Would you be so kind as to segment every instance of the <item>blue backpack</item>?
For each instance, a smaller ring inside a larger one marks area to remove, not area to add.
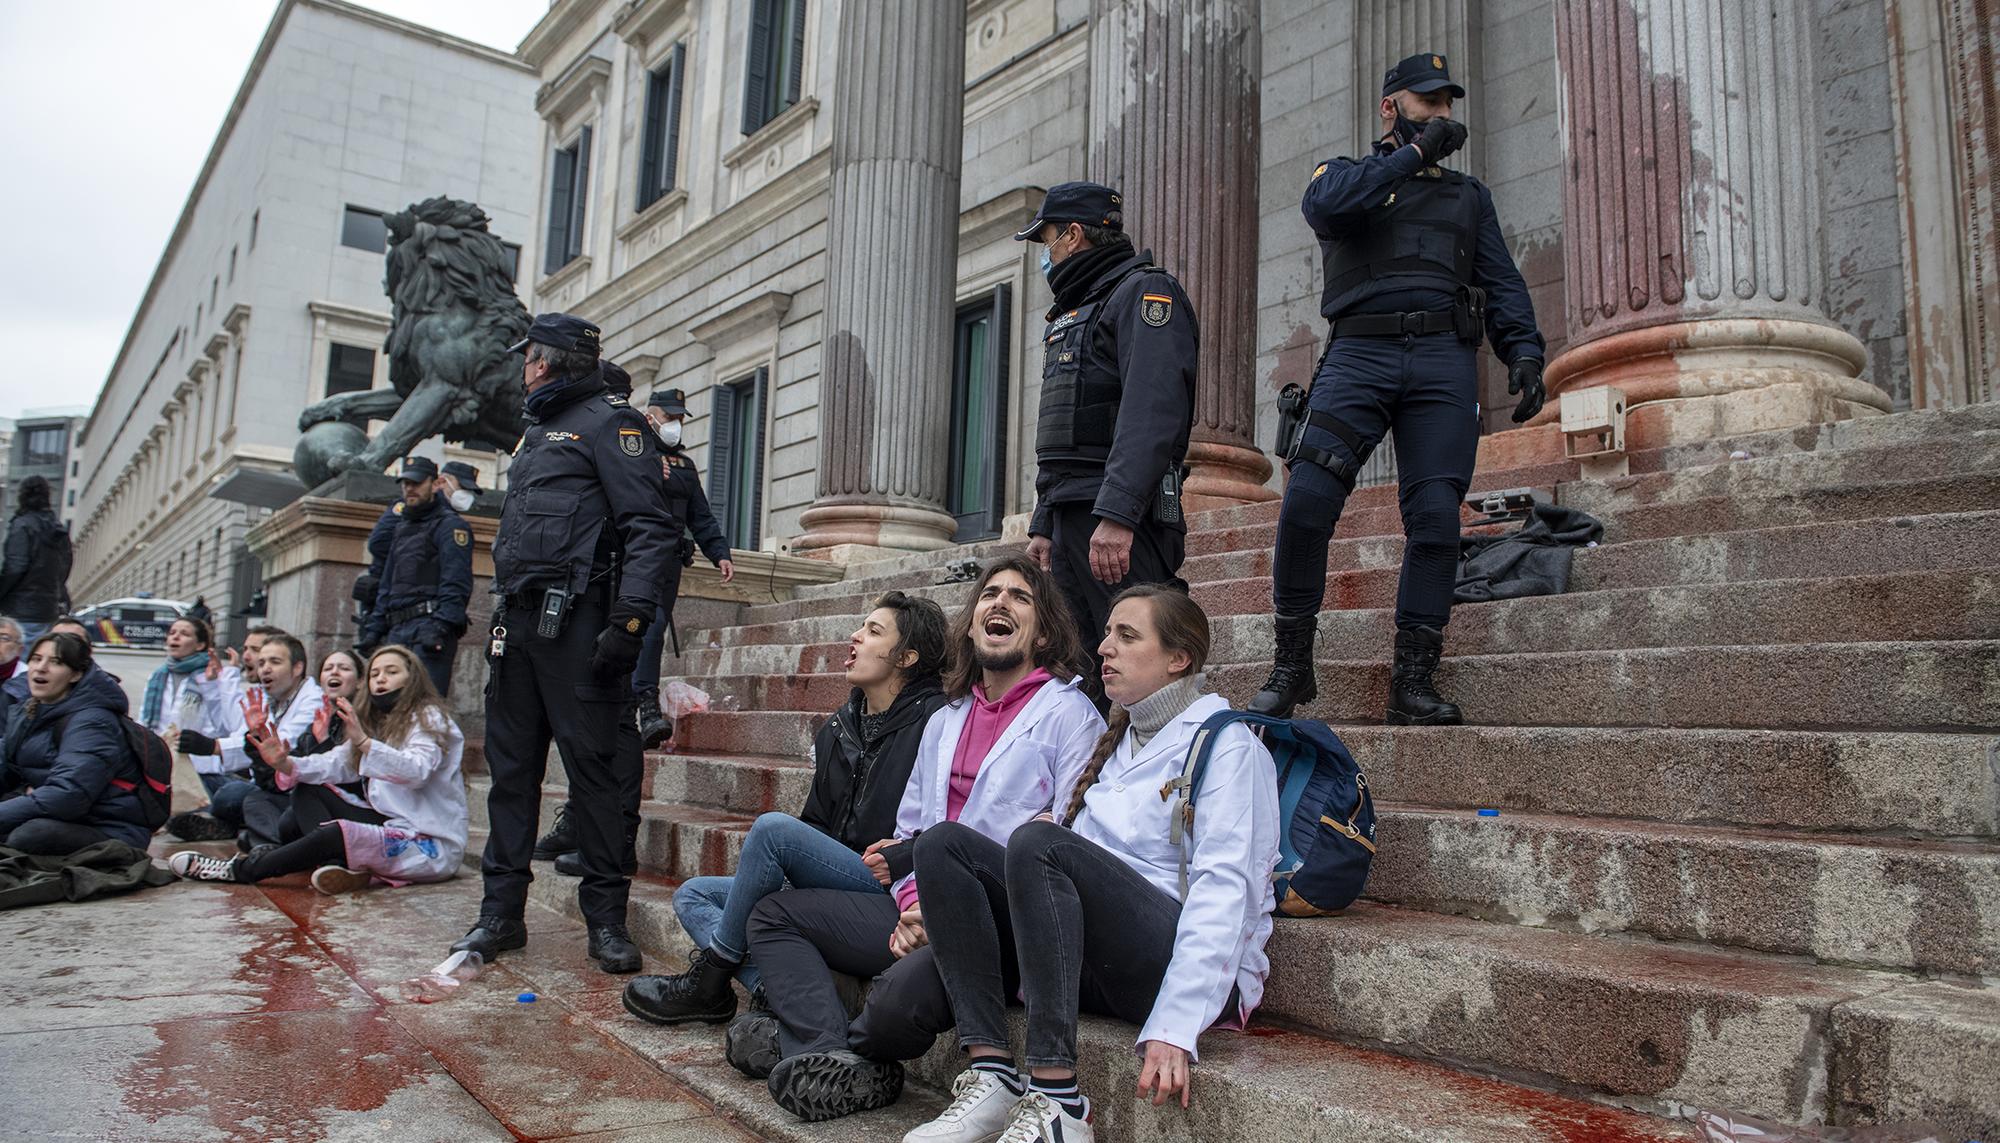
[[[1170,783],[1162,795],[1182,791],[1181,810],[1172,816],[1171,836],[1181,853],[1181,885],[1183,898],[1187,889],[1188,837],[1194,820],[1195,802],[1218,732],[1237,722],[1263,731],[1263,742],[1273,755],[1279,789],[1280,856],[1272,874],[1279,913],[1290,916],[1327,915],[1344,909],[1360,895],[1376,848],[1374,807],[1366,782],[1351,754],[1327,725],[1319,721],[1281,719],[1245,711],[1225,710],[1206,718],[1194,736],[1181,777]]]

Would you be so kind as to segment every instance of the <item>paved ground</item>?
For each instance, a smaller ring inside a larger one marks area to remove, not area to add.
[[[548,909],[529,907],[530,944],[442,1003],[405,1003],[397,986],[439,961],[477,909],[477,878],[328,899],[293,876],[255,887],[183,882],[114,899],[0,912],[0,1113],[0,1136],[12,1139],[217,1140],[575,1140],[593,1143],[746,1143],[759,1139],[625,1045],[598,1033],[579,1012],[613,1003],[620,983],[587,961],[582,926]],[[533,1005],[516,1002],[523,990],[540,995]]]

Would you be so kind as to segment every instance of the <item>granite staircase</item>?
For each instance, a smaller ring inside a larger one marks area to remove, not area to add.
[[[1457,608],[1438,682],[1474,726],[1408,729],[1381,725],[1400,539],[1393,487],[1357,491],[1334,541],[1317,652],[1321,698],[1306,714],[1336,722],[1377,792],[1380,848],[1364,902],[1337,918],[1279,923],[1271,948],[1275,971],[1252,1035],[1211,1037],[1187,1113],[1119,1098],[1137,1079],[1129,1028],[1088,1020],[1083,1068],[1104,1140],[1644,1140],[1689,1138],[1688,1111],[1716,1107],[1793,1122],[1939,1121],[1955,1140],[2000,1132],[2000,987],[2000,853],[2000,405],[1884,417],[1632,454],[1630,477],[1585,481],[1563,463],[1480,472],[1475,489],[1531,485],[1604,521],[1604,543],[1577,553],[1569,594]],[[737,627],[689,632],[681,672],[716,698],[718,709],[682,719],[673,752],[648,758],[634,934],[673,969],[685,944],[667,902],[678,878],[728,871],[753,816],[803,803],[813,728],[848,692],[839,675],[845,640],[875,593],[896,586],[957,607],[970,588],[941,582],[946,562],[1001,550],[989,544],[850,567],[847,579],[743,611]],[[1240,703],[1261,683],[1272,645],[1268,579],[1276,504],[1195,514],[1184,574],[1215,623],[1211,684]],[[895,1108],[831,1125],[800,1125],[720,1062],[717,1030],[659,1030],[615,1014],[605,1017],[617,1034],[777,1139],[892,1139],[930,1113],[957,1063],[944,1044],[912,1072],[921,1086]],[[570,901],[571,884],[550,875],[535,890],[552,904]]]

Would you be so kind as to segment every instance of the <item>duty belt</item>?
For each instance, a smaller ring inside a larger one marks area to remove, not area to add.
[[[414,619],[432,615],[436,610],[434,601],[427,600],[387,612],[385,618],[387,623],[392,626]]]
[[[1330,324],[1333,337],[1367,337],[1382,338],[1455,333],[1459,330],[1453,310],[1442,311],[1357,315],[1338,319]]]

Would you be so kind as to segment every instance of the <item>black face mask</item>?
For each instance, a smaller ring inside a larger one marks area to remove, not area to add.
[[[1426,121],[1420,122],[1408,119],[1398,107],[1395,122],[1390,133],[1398,146],[1406,146],[1414,143],[1422,131]]]
[[[385,693],[369,693],[369,705],[372,712],[378,715],[385,715],[393,708],[403,692],[401,688]]]

